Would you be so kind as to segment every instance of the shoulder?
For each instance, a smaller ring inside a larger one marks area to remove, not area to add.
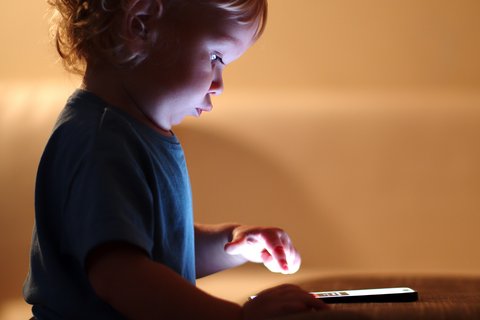
[[[139,137],[126,118],[119,113],[111,106],[96,96],[86,91],[77,90],[68,100],[59,116],[43,153],[41,162],[44,168],[61,168],[65,171],[75,171],[87,162],[124,155],[133,154],[138,155],[142,148]]]
[[[107,103],[95,95],[87,91],[77,90],[69,99],[65,107],[59,116],[43,156],[45,163],[56,166],[67,167],[74,170],[87,161],[88,163],[107,160],[108,163],[114,162],[122,162],[137,163],[142,167],[146,166],[159,165],[169,159],[175,159],[183,161],[183,150],[176,136],[170,137],[162,135],[144,124],[124,111]]]
[[[132,120],[122,110],[110,105],[95,95],[89,92],[81,90],[76,90],[68,100],[64,108],[58,118],[51,136],[49,142],[60,148],[65,148],[74,153],[78,153],[75,151],[83,151],[106,148],[109,149],[115,145],[120,146],[124,146],[129,145],[128,141],[135,140],[134,146],[138,139],[142,138],[132,124]]]

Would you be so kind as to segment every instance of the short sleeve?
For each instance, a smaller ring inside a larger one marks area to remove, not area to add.
[[[109,241],[125,241],[143,249],[150,254],[153,246],[153,237],[151,228],[154,219],[153,196],[146,176],[148,172],[148,155],[144,155],[138,147],[138,141],[132,140],[131,135],[122,133],[125,129],[117,130],[115,126],[109,125],[108,115],[106,115],[99,129],[98,134],[91,151],[87,151],[73,174],[64,212],[63,250],[77,258],[80,263],[84,268],[85,259],[90,250],[101,243]]]

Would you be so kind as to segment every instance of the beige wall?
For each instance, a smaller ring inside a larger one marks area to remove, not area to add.
[[[306,266],[330,269],[351,269],[480,271],[480,258],[477,252],[480,203],[480,147],[480,96],[480,5],[478,1],[363,1],[317,0],[301,1],[271,0],[269,25],[264,37],[243,57],[225,70],[226,92],[216,99],[214,111],[198,119],[189,119],[177,129],[188,158],[194,191],[196,216],[199,221],[216,222],[227,220],[280,225],[289,230],[303,253]],[[6,2],[0,15],[0,240],[0,300],[18,297],[28,266],[28,250],[33,219],[33,188],[36,166],[54,119],[65,98],[79,80],[74,77],[66,77],[58,66],[51,65],[54,57],[46,43],[43,1],[21,1]]]
[[[475,0],[382,1],[378,0],[353,1],[349,0],[299,0],[294,3],[284,0],[271,0],[269,24],[264,38],[239,61],[230,67],[226,75],[228,87],[233,88],[240,86],[253,87],[259,90],[266,88],[291,87],[358,86],[460,86],[477,87],[480,83],[480,22],[478,18],[480,11],[480,3]],[[45,44],[47,28],[44,17],[45,1],[21,1],[6,1],[1,14],[0,29],[1,48],[0,79],[23,79],[51,77],[61,77],[60,69],[50,66],[54,56]]]
[[[265,37],[249,56],[232,67],[238,80],[230,84],[253,85],[259,88],[284,86],[288,88],[299,86],[313,88],[336,86],[370,87],[403,86],[478,86],[480,82],[480,22],[477,18],[480,11],[480,3],[474,0],[464,1],[418,1],[414,0],[396,1],[369,0],[363,1],[337,0],[317,0],[292,2],[278,0],[272,1],[270,25]],[[252,66],[259,71],[258,75],[250,76]]]

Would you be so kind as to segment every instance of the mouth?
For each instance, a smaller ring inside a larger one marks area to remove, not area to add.
[[[213,108],[213,107],[211,104],[210,106],[202,109],[203,108],[196,108],[197,113],[197,117],[199,117],[204,111],[207,112],[211,111]]]

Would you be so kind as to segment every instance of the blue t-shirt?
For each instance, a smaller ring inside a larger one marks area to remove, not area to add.
[[[24,299],[33,306],[33,313],[39,319],[125,319],[95,294],[85,272],[85,259],[90,250],[103,242],[117,240],[126,241],[145,250],[153,261],[164,264],[195,285],[195,260],[192,203],[190,184],[182,148],[176,136],[168,137],[158,133],[122,110],[108,104],[93,94],[78,89],[70,98],[59,117],[42,156],[37,175],[35,195],[35,222],[32,240],[30,269],[24,287]]]

